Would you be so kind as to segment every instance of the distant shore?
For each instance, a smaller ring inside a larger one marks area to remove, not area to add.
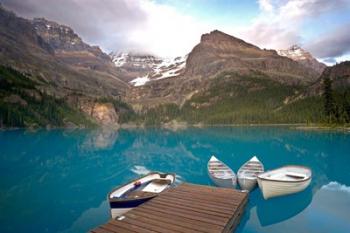
[[[308,125],[304,126],[298,126],[294,128],[299,130],[316,131],[345,131],[350,132],[350,126],[346,125],[348,126],[325,126],[319,125],[321,126],[313,125]]]
[[[254,123],[248,124],[206,124],[201,123],[193,124],[189,124],[185,122],[180,122],[172,121],[174,122],[165,123],[158,125],[131,124],[121,124],[120,127],[122,129],[133,129],[138,128],[157,127],[172,130],[181,130],[192,127],[193,128],[219,127],[288,127],[291,129],[302,130],[313,131],[311,130],[318,131],[350,131],[350,125],[333,125],[317,124],[295,123],[270,123],[258,124]]]
[[[310,131],[343,131],[350,132],[350,125],[334,125],[316,124],[294,123],[265,123],[259,124],[255,123],[237,124],[206,124],[202,123],[190,124],[183,122],[171,121],[173,122],[164,123],[157,125],[150,125],[131,123],[119,124],[117,128],[115,124],[113,127],[100,126],[88,127],[29,127],[25,128],[17,127],[8,127],[10,128],[2,127],[1,126],[0,131],[7,130],[16,130],[23,129],[35,131],[44,129],[48,130],[59,129],[67,129],[71,130],[80,129],[95,129],[104,128],[117,130],[120,129],[131,129],[154,128],[160,128],[172,130],[176,131],[179,130],[183,130],[189,128],[195,128],[218,127],[287,127],[291,129]]]

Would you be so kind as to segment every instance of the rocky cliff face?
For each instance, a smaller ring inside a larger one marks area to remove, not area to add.
[[[91,115],[94,118],[100,123],[104,125],[117,125],[118,123],[118,116],[114,108],[113,104],[109,103],[96,103],[93,107]]]
[[[74,51],[85,50],[89,50],[90,46],[84,43],[80,37],[69,27],[64,25],[61,25],[55,22],[46,20],[45,18],[35,18],[31,21],[37,34],[41,36],[53,49],[58,50]]]
[[[86,102],[81,104],[80,109],[82,111],[94,119],[98,124],[102,125],[106,125],[110,126],[115,125],[113,126],[118,126],[118,120],[119,118],[116,112],[114,106],[110,103]]]
[[[69,26],[61,25],[55,22],[49,21],[43,18],[36,18],[31,21],[34,28],[36,32],[54,51],[56,57],[68,65],[73,66],[76,68],[85,68],[98,71],[104,72],[114,76],[118,78],[119,74],[117,70],[112,62],[111,58],[106,54],[102,52],[98,46],[91,46],[85,43]]]
[[[299,46],[298,45],[294,45],[289,48],[285,50],[277,50],[277,51],[279,55],[287,57],[293,60],[298,62],[308,68],[310,68],[317,72],[320,75],[327,66],[324,64],[318,61],[307,51],[303,49]]]

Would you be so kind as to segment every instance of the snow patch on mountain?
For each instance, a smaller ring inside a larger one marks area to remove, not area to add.
[[[126,53],[121,53],[120,55],[113,57],[112,61],[113,61],[116,66],[119,67],[123,66],[126,62],[128,54]]]
[[[135,86],[140,86],[144,85],[151,80],[149,79],[148,74],[145,76],[136,78],[129,82]]]
[[[152,76],[157,80],[172,77],[179,75],[181,71],[185,68],[187,56],[183,56],[185,57],[177,57],[173,59],[164,59],[161,63],[154,66],[153,72]]]
[[[129,82],[135,86],[141,86],[146,84],[147,82],[172,77],[179,76],[186,66],[186,62],[187,56],[172,58],[160,58],[152,55],[144,54],[118,53],[111,53],[110,55],[115,65],[119,68],[129,73],[129,74],[133,74],[136,76]]]

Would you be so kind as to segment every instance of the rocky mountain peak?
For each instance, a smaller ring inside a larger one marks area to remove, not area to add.
[[[229,40],[230,40],[234,37],[227,34],[218,30],[214,30],[209,33],[206,33],[201,36],[201,43],[208,41]]]
[[[217,74],[226,70],[240,72],[248,72],[252,70],[257,70],[273,74],[284,73],[288,76],[299,77],[293,80],[294,81],[307,82],[314,80],[318,75],[314,71],[302,66],[296,62],[280,56],[273,50],[260,49],[260,48],[243,40],[216,30],[206,34],[202,35],[201,42],[197,44],[188,56],[185,75],[191,77],[205,77],[214,76]],[[288,81],[292,81],[291,79],[286,80]]]
[[[291,46],[287,49],[283,50],[277,50],[278,54],[282,56],[285,56],[297,61],[302,60],[308,60],[313,58],[313,56],[307,51],[303,49],[298,45],[295,45],[297,44]]]
[[[311,53],[302,48],[298,45],[295,44],[284,50],[277,50],[277,52],[280,56],[284,56],[296,61],[305,66],[314,70],[319,74],[321,74],[326,67],[326,65],[318,61],[317,60],[317,59],[313,57]]]
[[[69,27],[64,25],[61,25],[55,22],[49,21],[44,18],[35,18],[31,21],[37,33],[48,43],[49,43],[52,48],[56,50],[58,49],[67,50],[86,50],[89,46],[83,42],[81,38]]]
[[[11,67],[23,73],[29,74],[28,77],[41,85],[40,90],[44,90],[49,95],[53,95],[57,97],[62,97],[76,93],[81,93],[94,96],[101,95],[118,95],[129,86],[118,78],[117,70],[109,57],[96,47],[84,43],[80,37],[69,27],[41,18],[31,20],[19,17],[12,12],[1,8],[0,11],[0,65]]]
[[[7,49],[2,49],[8,46],[12,46],[16,47],[17,46],[12,44],[22,40],[28,43],[33,43],[37,46],[41,47],[46,52],[53,53],[53,50],[49,44],[42,38],[37,34],[30,21],[20,17],[17,17],[14,12],[10,11],[6,9],[2,6],[0,6],[0,29],[1,33],[0,38],[0,42],[1,46],[0,53],[8,51]],[[5,37],[9,34],[16,34],[15,40],[11,37]]]
[[[226,44],[232,46],[244,47],[257,48],[257,49],[259,48],[255,46],[246,42],[243,40],[227,34],[218,30],[214,30],[214,31],[202,35],[201,38],[201,44],[205,44],[220,45]]]
[[[293,50],[294,51],[298,50],[302,50],[302,49],[299,45],[295,44],[293,46],[292,44],[289,48],[289,50]]]
[[[31,22],[33,27],[36,32],[54,51],[56,56],[66,63],[72,65],[76,65],[81,67],[85,67],[90,69],[107,70],[113,69],[113,65],[109,56],[102,51],[98,46],[91,46],[84,42],[80,36],[75,33],[73,29],[67,26],[51,21],[44,18],[34,18]]]

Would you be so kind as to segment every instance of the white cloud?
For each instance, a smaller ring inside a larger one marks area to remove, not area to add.
[[[325,33],[313,41],[310,41],[307,45],[306,43],[306,48],[312,52],[312,53],[321,58],[326,59],[338,57],[337,62],[343,57],[348,57],[350,54],[350,35],[348,31],[350,27],[350,23],[345,24],[340,27],[336,28],[330,32]]]
[[[314,19],[324,14],[338,10],[345,6],[349,6],[349,0],[334,0],[330,1],[320,0],[259,0],[258,2],[261,10],[260,15],[255,18],[251,27],[241,32],[242,36],[246,39],[262,47],[268,48],[279,49],[288,47],[293,44],[300,44],[303,40],[302,27],[307,20]]]
[[[334,57],[322,58],[320,59],[322,62],[329,66],[331,66],[337,63],[340,63],[346,61],[350,61],[350,53],[348,54],[343,55],[333,58]]]
[[[193,17],[178,12],[175,8],[168,6],[156,4],[148,1],[141,1],[141,7],[148,17],[143,28],[130,32],[128,37],[131,42],[138,45],[142,48],[161,56],[179,56],[190,52],[194,45],[199,42],[201,34],[210,30],[211,28]]]
[[[265,12],[272,12],[274,8],[272,2],[271,4],[271,0],[260,0],[258,1],[260,9]]]

